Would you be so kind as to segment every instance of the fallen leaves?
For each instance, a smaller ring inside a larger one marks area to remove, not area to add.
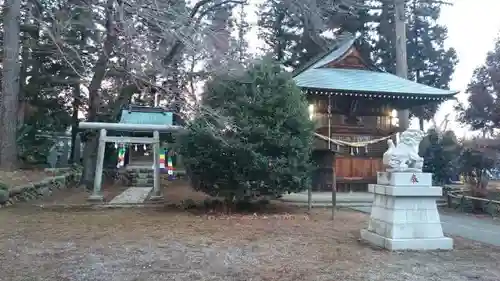
[[[250,220],[268,220],[272,219],[277,220],[292,220],[301,219],[307,221],[311,220],[309,215],[298,215],[286,214],[278,215],[280,214],[264,215],[258,215],[256,212],[252,215],[240,215],[242,214],[234,215],[226,215],[222,214],[216,215],[211,215],[197,216],[200,218],[204,218],[208,220],[243,220],[241,221]]]

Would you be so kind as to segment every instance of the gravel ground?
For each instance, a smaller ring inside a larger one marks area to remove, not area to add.
[[[334,223],[329,218],[329,211],[319,209],[309,215],[298,209],[286,209],[289,214],[271,214],[220,216],[199,216],[178,210],[154,209],[122,209],[86,211],[49,211],[25,206],[0,209],[0,253],[0,280],[22,281],[63,280],[93,281],[220,280],[355,280],[403,280],[408,281],[457,280],[500,281],[500,249],[474,243],[457,238],[457,249],[451,252],[432,252],[428,253],[406,252],[392,253],[373,248],[358,241],[359,229],[365,226],[367,215],[354,212],[338,212]]]

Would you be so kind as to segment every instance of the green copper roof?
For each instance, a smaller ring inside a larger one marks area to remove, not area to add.
[[[147,112],[132,110],[133,111],[127,110],[122,110],[121,118],[120,123],[135,124],[139,124],[162,125],[173,125],[173,112]]]
[[[373,63],[367,58],[363,58],[368,69],[340,68],[327,67],[326,65],[332,62],[341,60],[353,50],[357,45],[357,39],[350,35],[342,37],[339,43],[334,47],[312,60],[303,67],[294,72],[294,79],[297,85],[310,93],[317,94],[329,94],[371,96],[375,95],[386,98],[411,98],[440,99],[452,96],[458,93],[457,91],[443,90],[414,82],[383,71],[375,67]]]
[[[341,92],[362,93],[389,94],[410,95],[425,95],[430,96],[434,95],[443,96],[453,95],[457,93],[456,91],[444,90],[428,86],[404,79],[388,73],[354,69],[322,68],[309,69],[294,77],[295,82],[300,88],[325,89]]]
[[[336,60],[344,55],[352,46],[355,42],[355,39],[353,37],[345,39],[345,42],[341,43],[338,47],[333,49],[324,56],[312,65],[310,68],[317,68],[321,67],[330,62]]]

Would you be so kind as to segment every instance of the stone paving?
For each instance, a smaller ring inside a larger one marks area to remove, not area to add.
[[[148,196],[151,192],[153,188],[154,187],[131,187],[126,190],[114,198],[109,202],[110,205],[117,204],[136,204],[145,202]]]
[[[364,192],[338,192],[336,195],[337,206],[371,206],[374,196],[372,193]],[[312,192],[312,202],[313,206],[318,207],[331,207],[332,196],[331,192]],[[307,192],[297,193],[287,194],[283,195],[280,199],[281,201],[301,206],[307,206]]]
[[[492,219],[482,218],[480,219],[468,216],[465,214],[458,214],[454,215],[444,214],[440,214],[443,231],[447,234],[458,236],[468,239],[497,246],[500,246],[500,224]],[[349,207],[359,212],[370,213],[372,207],[360,206],[358,207]]]
[[[443,231],[447,234],[458,236],[479,242],[491,244],[496,246],[500,246],[500,223],[494,219],[484,218],[479,219],[465,214],[444,214],[440,214]],[[351,208],[351,209],[369,214],[371,211],[371,203],[373,199],[373,194],[366,192],[353,192],[351,193],[337,193],[337,205]],[[314,192],[312,195],[313,207],[327,207],[331,206],[331,192]],[[288,194],[283,196],[281,200],[290,203],[307,206],[307,191],[302,193]]]

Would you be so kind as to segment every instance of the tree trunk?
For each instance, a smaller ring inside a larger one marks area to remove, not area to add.
[[[419,129],[424,132],[424,106],[422,105],[423,106],[419,106],[418,111],[422,112],[421,113],[421,116],[417,116],[419,120]],[[418,46],[419,30],[418,20],[415,20],[414,27],[413,25],[414,31],[413,29],[414,36],[414,40],[413,42],[415,46]],[[416,13],[417,7],[417,3],[415,0],[413,3],[413,17],[417,17]],[[420,83],[420,70],[417,69],[416,72],[415,77],[416,75],[415,79],[417,83]],[[417,59],[421,59],[419,56]]]
[[[4,49],[2,92],[2,99],[0,103],[0,118],[2,122],[0,125],[0,134],[2,137],[2,141],[0,145],[0,169],[7,170],[14,170],[17,166],[17,123],[19,87],[20,65],[19,53],[20,43],[20,0],[6,0],[4,6]]]
[[[395,12],[394,19],[396,40],[395,44],[396,56],[396,75],[402,78],[407,79],[408,74],[407,55],[407,40],[406,33],[405,10],[405,4],[404,0],[394,0],[394,8]],[[402,130],[408,129],[409,125],[409,109],[398,110],[399,125]]]
[[[17,117],[18,127],[22,127],[24,123],[25,118],[26,98],[26,94],[25,92],[26,86],[27,70],[29,65],[30,47],[30,42],[31,42],[29,34],[25,33],[24,35],[21,54],[22,61],[21,62],[19,85],[20,88],[18,96],[18,101],[19,99],[18,106]]]
[[[76,139],[78,132],[78,111],[79,113],[81,95],[80,90],[80,85],[79,83],[74,86],[73,92],[72,113],[72,119],[71,140],[71,158],[70,163],[74,163],[74,161],[73,157],[75,154],[75,147]]]
[[[81,149],[80,147],[76,147],[76,142],[78,131],[78,124],[79,120],[78,116],[79,110],[82,104],[81,85],[80,81],[73,86],[72,116],[71,142],[71,162],[69,163],[76,164],[80,164],[80,158],[81,156],[75,159],[75,149]],[[85,32],[82,32],[80,39],[80,49],[83,50],[85,49],[87,36]],[[77,20],[80,20],[80,15],[77,15]],[[79,69],[83,72],[83,65]]]
[[[18,112],[18,127],[20,128],[24,125],[24,121],[26,117],[26,110],[28,107],[27,94],[26,89],[27,83],[26,79],[28,76],[28,69],[31,63],[30,54],[37,44],[39,36],[39,29],[30,25],[30,21],[38,16],[38,9],[35,8],[35,2],[28,1],[26,5],[25,12],[26,14],[23,25],[24,29],[22,41],[21,62],[20,77],[19,81],[20,87],[18,99],[19,99]],[[36,61],[36,65],[33,65],[33,69],[31,75],[38,75],[39,68],[35,66],[40,64]],[[37,80],[32,77],[29,82],[34,84]]]
[[[103,48],[95,65],[93,71],[93,76],[89,88],[89,104],[87,120],[91,122],[97,121],[98,112],[101,102],[99,92],[103,80],[104,80],[109,60],[116,42],[116,32],[114,26],[113,16],[114,16],[113,8],[114,0],[107,0],[106,7],[106,37],[103,46]],[[92,132],[87,139],[85,145],[83,154],[84,170],[82,174],[82,178],[81,183],[87,186],[88,189],[92,189],[93,179],[95,175],[96,153],[98,141],[98,135],[96,132]]]

